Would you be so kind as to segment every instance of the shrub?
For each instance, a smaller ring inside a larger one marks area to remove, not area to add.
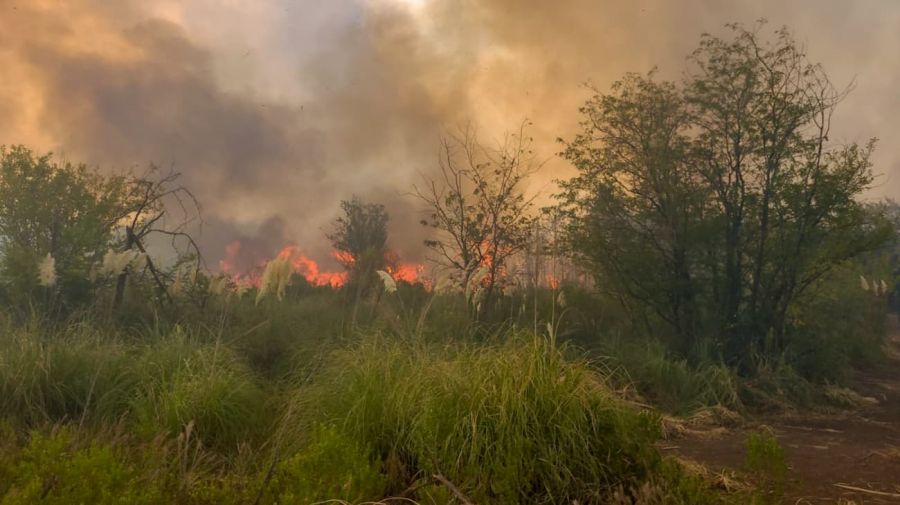
[[[557,503],[562,502],[601,503],[613,487],[642,482],[657,468],[660,459],[653,446],[659,431],[658,418],[646,413],[635,413],[621,405],[585,363],[565,361],[562,352],[540,338],[515,338],[506,345],[434,348],[399,344],[373,337],[350,349],[336,353],[319,382],[304,392],[303,405],[319,419],[339,427],[348,437],[371,449],[384,463],[393,490],[401,491],[419,476],[443,475],[479,503]]]
[[[831,273],[820,281],[816,289],[799,304],[791,314],[788,353],[789,363],[805,378],[816,383],[846,383],[853,366],[868,366],[882,358],[882,347],[886,336],[887,306],[885,293],[881,293],[880,282],[876,283],[874,278],[866,281],[872,287],[864,291],[860,285],[860,265],[852,265]]]
[[[155,504],[163,502],[160,490],[154,482],[144,480],[140,473],[117,457],[111,447],[93,444],[85,448],[74,448],[70,430],[63,429],[49,435],[34,432],[12,470],[11,486],[0,500],[1,505],[12,505],[37,503],[62,505],[75,503],[104,505],[123,504]]]
[[[734,372],[721,364],[703,364],[693,367],[687,360],[670,357],[662,343],[650,341],[642,345],[623,346],[614,350],[615,356],[612,360],[621,364],[626,380],[634,382],[640,393],[661,409],[677,414],[688,414],[698,409],[714,406],[723,406],[730,409],[741,409],[741,402],[738,392],[737,379]]]
[[[769,498],[772,503],[780,503],[785,491],[787,480],[787,468],[783,449],[777,439],[769,431],[749,432],[745,445],[746,450],[745,467],[760,479],[760,483],[767,494],[762,498]]]
[[[244,357],[255,372],[270,378],[282,377],[297,367],[309,364],[322,347],[336,343],[342,335],[342,321],[345,310],[342,304],[341,294],[312,287],[305,283],[289,287],[284,303],[268,300],[256,305],[250,295],[229,302],[229,325],[225,331],[225,338],[240,356]]]
[[[356,443],[333,426],[317,426],[314,431],[309,444],[291,457],[279,463],[267,492],[276,503],[311,503],[336,499],[350,503],[379,499],[385,495],[387,481],[386,476],[381,473],[379,466],[370,459],[370,452]]]

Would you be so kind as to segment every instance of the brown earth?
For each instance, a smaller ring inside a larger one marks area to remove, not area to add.
[[[783,502],[795,505],[836,503],[845,504],[900,504],[900,324],[893,317],[891,336],[887,349],[888,359],[882,365],[857,373],[852,384],[859,406],[847,412],[828,414],[810,412],[764,417],[751,420],[739,428],[690,431],[663,448],[704,465],[713,472],[741,472],[745,455],[744,444],[749,431],[770,428],[784,449],[789,472],[787,488]]]

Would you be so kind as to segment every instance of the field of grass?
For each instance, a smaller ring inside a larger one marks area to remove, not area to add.
[[[323,290],[255,304],[251,298],[214,300],[206,309],[175,317],[113,319],[87,314],[65,320],[4,317],[0,328],[0,504],[27,503],[314,503],[333,499],[353,504],[401,498],[427,504],[482,503],[718,503],[725,499],[674,461],[661,456],[655,446],[661,435],[660,415],[629,401],[617,387],[622,381],[608,363],[549,334],[509,323],[467,323],[452,298],[435,301],[431,317],[415,331],[420,313],[403,312],[401,305],[388,300],[367,308],[368,319],[355,328],[347,327],[338,293]],[[407,301],[415,298],[413,287],[405,287]]]
[[[253,293],[212,298],[202,309],[182,305],[180,312],[132,311],[123,316],[87,312],[62,320],[8,313],[0,323],[0,504],[69,503],[305,504],[337,500],[344,503],[405,501],[425,504],[608,503],[744,503],[755,498],[748,492],[721,491],[711,479],[660,453],[663,414],[688,416],[711,406],[741,412],[759,395],[747,394],[750,382],[723,364],[712,361],[697,363],[673,356],[659,340],[622,338],[614,316],[598,323],[586,316],[595,303],[571,288],[567,307],[559,306],[559,293],[547,292],[534,297],[540,307],[508,308],[523,297],[499,299],[496,319],[472,320],[455,295],[432,295],[415,286],[401,285],[398,293],[365,302],[356,325],[348,324],[349,307],[339,290],[289,290],[283,302],[271,297],[255,304]],[[775,385],[784,382],[785,373],[773,370]],[[811,384],[794,373],[791,383]]]

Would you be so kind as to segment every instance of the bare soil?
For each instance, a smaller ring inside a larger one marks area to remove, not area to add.
[[[893,317],[891,336],[887,349],[888,359],[882,365],[857,373],[851,389],[865,398],[856,409],[835,414],[824,414],[820,412],[805,412],[757,418],[738,428],[691,432],[672,442],[669,449],[688,459],[701,463],[714,472],[741,472],[745,456],[744,444],[749,431],[770,428],[783,446],[789,471],[788,484],[783,503],[802,505],[837,503],[848,505],[889,503],[900,504],[900,324]]]

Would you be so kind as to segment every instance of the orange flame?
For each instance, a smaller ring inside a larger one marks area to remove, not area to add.
[[[339,288],[346,284],[349,275],[347,271],[323,271],[317,262],[307,256],[295,245],[287,245],[278,252],[276,258],[288,260],[294,273],[303,277],[309,283],[316,286],[329,286],[333,288]],[[248,272],[242,272],[237,259],[242,247],[241,241],[234,241],[225,247],[226,256],[219,263],[220,270],[231,278],[236,283],[244,282],[259,287],[261,282],[261,274],[270,260],[260,261]],[[385,270],[397,281],[402,281],[410,283],[421,283],[427,287],[431,284],[421,276],[425,266],[419,264],[399,262],[393,253],[387,253],[386,258],[388,265]],[[350,269],[356,260],[348,253],[343,251],[332,251],[331,256],[346,269]]]
[[[401,263],[395,266],[387,266],[386,271],[396,281],[402,281],[414,284],[412,283],[422,282],[421,275],[424,269],[424,266],[420,264],[408,263]]]
[[[282,249],[278,256],[289,260],[294,272],[302,276],[311,284],[318,286],[323,286],[328,285],[334,288],[342,287],[346,282],[347,278],[347,272],[341,272],[321,271],[317,263],[299,251],[296,246],[290,245]]]
[[[547,286],[551,289],[555,290],[559,288],[560,284],[560,281],[558,277],[552,274],[547,274],[546,276]]]

